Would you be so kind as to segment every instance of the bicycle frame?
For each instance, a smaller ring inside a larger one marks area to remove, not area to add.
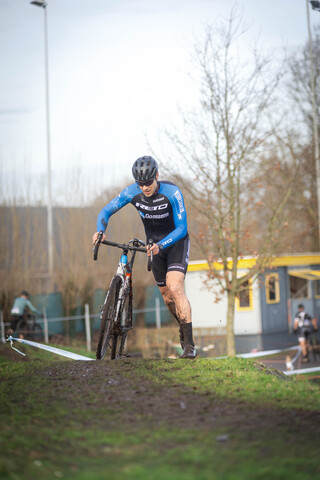
[[[128,291],[128,295],[132,296],[132,272],[134,260],[135,260],[136,250],[133,250],[130,261],[128,261],[128,249],[124,247],[116,271],[116,275],[122,278],[121,290],[120,288],[117,304],[116,311],[116,316],[117,320],[116,324],[118,328],[118,334],[122,335],[125,331],[129,329],[132,325],[128,328],[121,325],[122,320],[119,315],[119,313],[123,300],[124,292]],[[132,321],[132,315],[131,317],[131,323]]]
[[[101,242],[102,236],[101,231],[94,247],[94,260],[96,260],[98,255],[98,250],[100,243],[121,248],[122,252],[119,261],[116,272],[111,281],[110,286],[103,305],[101,308],[100,318],[101,324],[98,344],[97,349],[97,359],[103,358],[109,346],[111,349],[111,359],[120,358],[122,354],[128,331],[132,328],[132,271],[136,253],[138,251],[146,253],[145,243],[135,238],[131,240],[128,244],[121,244],[105,240]],[[121,342],[117,348],[118,337]],[[131,259],[127,258],[131,250]],[[118,355],[116,353],[119,346]]]

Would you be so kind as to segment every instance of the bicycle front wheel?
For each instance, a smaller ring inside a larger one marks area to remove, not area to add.
[[[117,334],[115,331],[115,324],[117,313],[119,295],[122,283],[121,277],[115,276],[112,280],[108,291],[105,303],[102,308],[101,323],[98,342],[96,353],[96,357],[98,360],[102,360],[106,354],[109,347],[111,350],[111,359],[115,358],[115,351],[114,345],[116,345],[117,338]]]
[[[132,285],[130,282],[130,290],[128,291],[123,299],[120,312],[122,328],[122,333],[120,342],[119,346],[118,357],[120,357],[123,353],[124,348],[128,333],[128,332],[132,327]]]
[[[35,323],[32,330],[31,335],[31,340],[33,340],[37,342],[41,341],[43,338],[43,334],[41,326],[37,323]]]
[[[23,319],[22,319],[17,322],[16,328],[13,335],[19,338],[23,338],[27,339],[29,334],[28,323]]]

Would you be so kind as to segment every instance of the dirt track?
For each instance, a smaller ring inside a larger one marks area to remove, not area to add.
[[[115,413],[107,416],[102,420],[111,426],[121,422],[121,429],[125,424],[127,429],[136,428],[137,423],[147,424],[151,429],[153,425],[168,425],[180,427],[211,428],[235,426],[248,433],[263,429],[270,430],[281,427],[295,435],[305,432],[317,436],[320,419],[320,412],[304,412],[297,410],[284,410],[273,408],[261,408],[250,406],[243,402],[232,402],[219,399],[215,394],[214,390],[201,393],[196,390],[177,384],[165,384],[155,383],[147,379],[140,378],[135,375],[136,359],[128,359],[115,362],[108,361],[98,362],[77,361],[73,362],[53,362],[47,370],[40,369],[39,373],[53,380],[50,391],[53,397],[63,392],[64,400],[75,408],[83,408],[85,403],[88,408],[99,408],[105,405]],[[90,392],[88,395],[88,385],[90,385]]]
[[[62,397],[71,409],[98,408],[106,406],[113,411],[113,415],[106,415],[102,421],[113,426],[121,421],[121,429],[124,425],[129,429],[134,429],[138,421],[149,426],[162,424],[180,427],[220,428],[233,426],[247,433],[266,429],[270,431],[281,426],[296,435],[307,431],[309,435],[319,436],[320,412],[308,412],[295,409],[290,410],[272,407],[260,407],[249,405],[243,401],[227,401],[218,397],[213,388],[205,392],[198,391],[196,387],[188,387],[170,382],[161,383],[136,375],[139,368],[139,359],[129,358],[118,361],[54,361],[44,368],[42,362],[33,362],[33,372],[50,380],[50,388],[46,389],[49,403],[57,397]],[[12,362],[21,361],[28,361],[28,357],[23,357],[4,344],[0,349],[0,354]],[[182,368],[179,360],[176,369]],[[257,363],[257,369],[262,368]],[[161,371],[156,375],[161,376]],[[282,381],[288,381],[287,377]]]

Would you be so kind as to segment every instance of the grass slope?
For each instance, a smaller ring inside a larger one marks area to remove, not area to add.
[[[237,358],[218,360],[199,359],[192,362],[180,360],[163,360],[159,361],[135,359],[97,362],[71,361],[45,353],[42,358],[26,362],[4,361],[0,363],[0,399],[1,425],[0,478],[14,480],[60,478],[83,480],[113,479],[158,480],[190,479],[209,480],[276,479],[304,480],[317,478],[320,474],[319,453],[320,387],[305,381],[296,381],[253,361]]]

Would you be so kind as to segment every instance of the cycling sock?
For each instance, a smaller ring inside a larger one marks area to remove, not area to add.
[[[192,328],[192,322],[188,323],[185,323],[181,324],[181,326],[183,334],[184,339],[186,343],[191,345],[194,347],[193,335]]]

